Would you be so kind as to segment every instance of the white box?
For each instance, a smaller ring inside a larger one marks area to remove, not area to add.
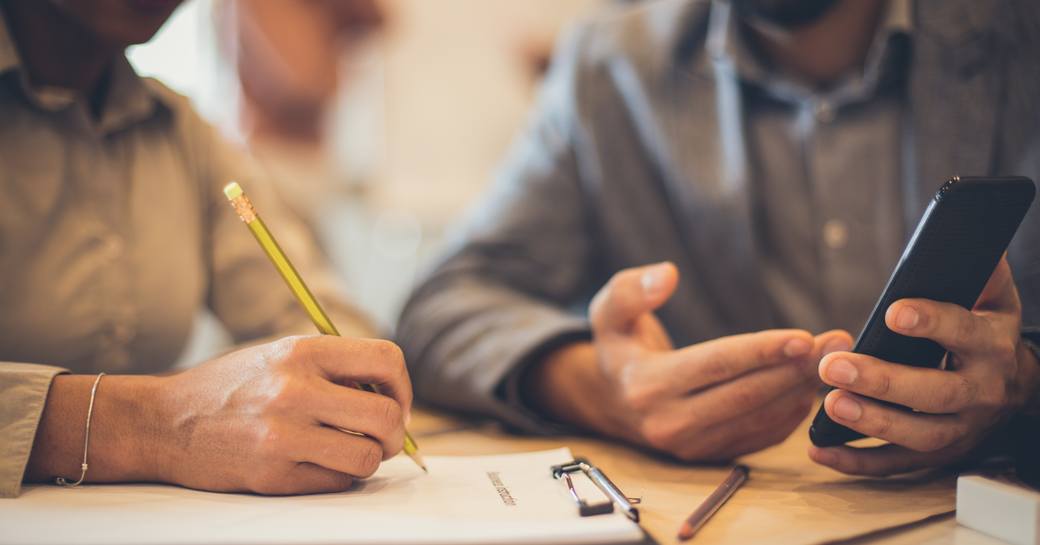
[[[1040,493],[1023,487],[980,476],[960,476],[957,481],[956,518],[959,524],[1016,545],[1040,545]]]

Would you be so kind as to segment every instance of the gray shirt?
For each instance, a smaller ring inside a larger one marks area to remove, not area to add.
[[[856,333],[872,308],[905,242],[902,202],[903,95],[910,30],[909,0],[892,0],[882,20],[862,71],[853,72],[826,91],[817,91],[769,68],[765,60],[754,54],[735,17],[712,17],[708,39],[734,66],[742,88],[748,158],[762,277],[772,313],[782,322],[817,331],[838,327]]]
[[[139,78],[124,58],[115,59],[110,70],[110,91],[99,117],[94,119],[84,98],[66,90],[31,88],[0,12],[0,296],[0,496],[17,495],[50,382],[55,373],[154,373],[170,369],[183,349],[198,310],[208,306],[238,342],[292,332],[313,333],[313,327],[224,198],[220,188],[232,178],[241,182],[319,299],[331,307],[344,334],[369,334],[368,324],[343,303],[309,233],[295,217],[286,213],[263,176],[195,113],[187,100],[154,81]]]
[[[458,234],[445,257],[416,290],[401,315],[397,336],[405,351],[418,398],[440,405],[494,416],[532,432],[553,428],[525,405],[516,386],[525,366],[561,344],[589,337],[584,311],[591,295],[618,270],[671,259],[682,274],[675,296],[656,313],[678,346],[727,335],[777,327],[846,328],[857,334],[908,236],[937,187],[952,175],[1040,174],[1040,37],[1028,29],[1040,23],[1038,4],[1013,0],[921,0],[893,3],[863,70],[822,95],[801,89],[747,52],[725,1],[661,0],[626,5],[582,23],[561,42],[531,121],[506,160],[490,192]],[[1023,327],[1036,331],[1040,318],[1040,205],[1033,205],[1008,254],[1023,303]]]

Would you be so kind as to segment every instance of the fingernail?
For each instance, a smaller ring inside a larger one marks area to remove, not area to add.
[[[834,352],[847,351],[851,350],[852,347],[848,340],[843,338],[833,339],[826,344],[823,350],[823,356]]]
[[[791,358],[803,356],[809,353],[812,348],[811,344],[803,339],[797,338],[799,339],[793,339],[789,341],[784,345],[783,352],[786,357]]]
[[[645,295],[652,297],[660,293],[664,289],[666,271],[667,267],[665,264],[660,264],[651,267],[642,274],[641,283]]]
[[[843,394],[833,405],[833,413],[839,418],[846,421],[858,421],[862,414],[862,406],[856,401]]]
[[[905,305],[904,308],[897,314],[896,325],[901,329],[908,330],[916,327],[920,319],[919,313],[913,308]]]
[[[858,370],[851,362],[845,359],[838,359],[831,362],[825,366],[825,373],[826,377],[830,382],[842,385],[850,385],[854,383],[858,376]]]

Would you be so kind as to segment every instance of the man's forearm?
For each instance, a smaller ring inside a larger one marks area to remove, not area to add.
[[[159,378],[146,376],[104,376],[98,386],[91,422],[87,480],[94,482],[137,481],[155,481],[158,477],[159,432],[158,399]],[[37,431],[24,477],[27,482],[53,481],[58,475],[74,481],[80,477],[90,393],[96,375],[61,375],[54,378]]]

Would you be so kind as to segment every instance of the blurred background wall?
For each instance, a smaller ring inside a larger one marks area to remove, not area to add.
[[[604,0],[188,0],[153,41],[129,50],[130,60],[142,74],[154,76],[191,98],[202,114],[252,153],[279,180],[281,192],[311,224],[338,271],[348,294],[388,333],[407,293],[435,256],[446,229],[463,214],[487,185],[497,164],[524,121],[555,40],[562,28]],[[200,316],[195,340],[182,359],[188,363],[219,349],[227,342],[211,317]]]

